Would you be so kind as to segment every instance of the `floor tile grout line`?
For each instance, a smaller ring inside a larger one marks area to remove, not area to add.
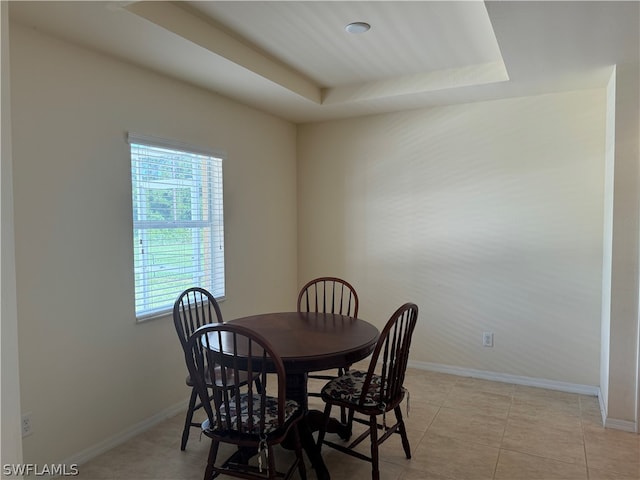
[[[582,402],[583,402],[582,398],[579,395],[578,399],[580,419],[581,428],[583,445],[585,461],[586,476],[587,480],[590,480],[589,461],[586,445],[585,428],[583,416]]]
[[[493,476],[493,480],[495,480],[500,459],[503,449],[504,439],[509,422],[509,419],[511,414],[511,410],[513,405],[514,399],[513,388],[510,397],[510,401],[509,406],[502,433],[500,441],[500,445],[498,450],[498,454],[494,468]]]

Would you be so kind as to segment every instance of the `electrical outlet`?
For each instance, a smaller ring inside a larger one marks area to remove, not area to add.
[[[32,434],[33,432],[32,413],[30,412],[26,412],[28,413],[23,414],[21,419],[22,437],[25,437]]]
[[[483,335],[482,339],[482,343],[484,347],[493,347],[493,333],[491,332],[484,332]]]

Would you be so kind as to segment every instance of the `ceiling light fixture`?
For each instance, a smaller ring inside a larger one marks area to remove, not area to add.
[[[355,34],[364,33],[368,31],[371,27],[368,23],[364,22],[353,22],[346,25],[345,29],[348,33]]]

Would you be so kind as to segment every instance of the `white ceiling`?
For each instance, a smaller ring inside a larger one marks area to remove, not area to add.
[[[10,2],[10,19],[96,50],[194,84],[295,122],[305,122],[447,104],[452,104],[604,86],[614,64],[640,62],[640,2],[580,2],[384,1],[142,2]],[[345,33],[344,26],[353,20],[371,23],[371,31],[356,35]]]

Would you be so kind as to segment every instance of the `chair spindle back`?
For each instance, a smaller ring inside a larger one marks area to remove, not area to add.
[[[338,314],[353,317],[357,317],[358,311],[358,297],[354,288],[346,281],[336,277],[319,277],[307,283],[301,290],[298,297],[297,307],[299,312],[314,312]]]
[[[409,354],[412,335],[417,321],[418,313],[418,306],[412,303],[407,303],[402,306],[392,315],[381,333],[372,356],[368,372],[363,387],[363,393],[361,397],[361,403],[363,403],[370,385],[377,365],[381,362],[381,369],[380,402],[386,405],[390,405],[403,395],[403,385]]]
[[[261,435],[274,426],[265,425],[267,404],[268,372],[275,371],[277,384],[277,411],[278,425],[283,425],[285,418],[285,395],[286,383],[284,366],[281,359],[264,337],[245,327],[228,323],[200,326],[189,339],[185,355],[188,368],[206,412],[211,426],[216,430],[253,435]],[[259,378],[262,388],[256,388],[253,382],[238,383],[233,380],[245,375],[251,378]],[[213,405],[207,394],[207,388],[213,391]],[[216,375],[215,381],[207,382],[208,376]],[[244,412],[237,416],[235,412]]]
[[[182,292],[174,304],[173,313],[174,324],[183,349],[184,349],[190,336],[200,327],[207,324],[223,322],[223,318],[218,304],[213,295],[205,289],[198,287],[193,287]]]

